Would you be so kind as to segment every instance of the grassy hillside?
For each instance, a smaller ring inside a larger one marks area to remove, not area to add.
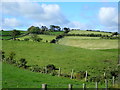
[[[0,31],[0,39],[8,39],[12,38],[11,35],[11,31]],[[19,30],[21,33],[22,34],[28,33],[26,32],[28,31],[23,31]],[[3,35],[3,36],[2,37],[2,35]]]
[[[41,88],[41,84],[45,84],[44,83],[48,84],[48,88],[68,88],[68,84],[73,84],[73,88],[82,88],[82,84],[85,83],[77,80],[73,80],[66,78],[62,77],[52,76],[47,74],[43,74],[32,72],[22,69],[20,69],[12,65],[6,64],[7,63],[3,63],[3,88]],[[95,87],[95,83],[88,83],[87,81],[87,86],[88,88],[93,87],[93,88]],[[103,88],[106,86],[102,85],[99,84],[99,87],[103,87]]]
[[[113,34],[111,33],[103,32],[91,31],[79,30],[73,30],[68,33],[69,34],[93,34],[91,33],[96,34],[108,35],[109,36]]]
[[[12,51],[14,51],[16,54],[16,60],[20,59],[21,58],[26,58],[26,61],[27,59],[29,65],[36,65],[36,64],[42,67],[47,65],[49,64],[53,64],[57,67],[61,67],[62,68],[62,72],[70,73],[72,68],[73,69],[76,71],[83,71],[88,70],[88,72],[92,75],[90,76],[96,75],[103,74],[104,68],[107,69],[108,67],[112,67],[112,68],[116,66],[118,55],[117,50],[113,52],[100,51],[96,50],[81,49],[81,48],[67,46],[55,44],[35,42],[18,41],[3,41],[3,50],[7,53],[5,53],[8,57],[8,54]]]
[[[54,40],[56,36],[50,35],[39,35],[37,36],[43,39],[42,42],[46,42],[47,39],[49,43],[53,38]],[[25,38],[29,38],[31,40],[29,41],[33,41],[31,39],[31,35],[27,35],[27,36],[20,37],[17,39],[24,40]]]
[[[88,37],[74,36],[67,36],[65,37],[60,40],[59,39],[59,44],[70,46],[81,47],[79,48],[93,49],[117,49],[118,47],[118,40],[104,39],[100,39],[100,37]]]

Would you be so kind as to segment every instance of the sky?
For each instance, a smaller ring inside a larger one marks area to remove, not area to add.
[[[41,27],[42,26],[46,26],[49,28],[50,25],[57,25],[63,28],[64,27],[68,27],[72,29],[91,30],[89,29],[95,30],[99,30],[103,31],[114,32],[118,31],[118,2],[28,2],[20,2],[14,1],[16,2],[2,2],[2,10],[0,10],[0,14],[3,16],[0,19],[2,23],[2,24],[0,27],[0,29],[7,30],[19,29],[20,30],[26,30],[31,26],[37,26]],[[25,0],[21,0],[23,1]]]

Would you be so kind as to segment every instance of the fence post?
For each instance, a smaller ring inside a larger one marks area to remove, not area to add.
[[[95,85],[96,90],[98,90],[98,82],[96,82]]]
[[[42,90],[46,90],[47,88],[47,84],[42,84]]]
[[[104,71],[104,77],[106,77],[106,73]]]
[[[71,79],[73,79],[73,71],[74,73],[73,68],[71,74]]]
[[[87,74],[88,76],[87,72],[87,70],[85,76],[85,81],[87,81]]]
[[[108,86],[108,82],[106,78],[105,81],[105,86],[106,90],[107,90]]]
[[[45,67],[45,72],[47,75],[47,67]]]
[[[85,90],[86,86],[85,82],[84,84],[83,82],[83,90]]]
[[[68,84],[68,90],[72,90],[72,84]]]
[[[59,68],[59,71],[58,76],[62,75],[61,74],[61,68]]]
[[[112,83],[114,87],[115,83],[115,77],[113,76],[112,81],[114,83]]]

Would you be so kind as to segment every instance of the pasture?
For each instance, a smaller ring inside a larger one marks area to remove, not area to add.
[[[49,43],[52,39],[55,39],[55,36],[53,35],[38,35],[38,37],[43,39],[42,42],[46,42],[46,39]],[[29,38],[30,40],[31,41],[32,41],[31,36],[32,35],[29,35],[25,36],[17,38],[17,39],[24,40],[25,38]]]
[[[104,39],[100,39],[100,37],[88,37],[74,36],[67,36],[65,37],[58,41],[60,42],[57,43],[64,45],[77,47],[89,49],[117,49],[118,47],[118,40]]]
[[[103,32],[91,31],[79,30],[73,30],[68,33],[69,34],[97,34],[108,35],[109,36],[113,34],[108,32]]]
[[[68,46],[61,45],[55,44],[46,43],[38,42],[34,42],[18,41],[3,41],[2,43],[3,47],[2,47],[5,52],[5,55],[8,56],[11,51],[15,52],[16,54],[16,55],[15,59],[18,60],[21,58],[25,58],[28,62],[28,65],[38,65],[42,67],[47,65],[50,64],[54,64],[57,68],[61,67],[63,73],[64,72],[70,74],[72,68],[73,69],[76,71],[83,71],[88,70],[88,71],[91,75],[91,76],[103,74],[104,68],[105,68],[107,72],[107,68],[111,67],[113,68],[115,67],[117,63],[118,51],[116,50],[113,52],[109,52],[96,50],[92,50],[80,48]]]
[[[81,88],[83,87],[82,84],[85,83],[84,81],[74,80],[69,79],[69,78],[62,77],[52,76],[47,74],[43,74],[27,71],[29,70],[20,69],[12,65],[11,65],[4,63],[3,64],[3,80],[2,85],[3,83],[3,88],[41,88],[41,84],[45,83],[48,84],[48,88],[68,88],[68,84],[73,84],[73,88]],[[94,82],[92,83],[86,82],[87,85],[87,88],[94,87],[95,87],[95,83]],[[105,87],[104,83],[103,85],[99,84],[98,87],[100,88]]]

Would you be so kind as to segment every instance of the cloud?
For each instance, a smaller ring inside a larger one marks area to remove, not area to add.
[[[118,26],[118,12],[116,8],[112,7],[102,7],[101,9],[100,7],[99,14],[99,19],[101,23],[106,29],[111,30],[116,30],[117,32]]]
[[[14,29],[14,27],[19,27],[21,25],[19,21],[15,18],[4,18],[2,24],[2,28],[5,29]]]
[[[15,17],[20,18],[22,18],[24,21],[25,19],[29,21],[25,21],[27,24],[30,20],[33,23],[38,23],[36,24],[40,23],[42,25],[48,25],[52,24],[56,25],[60,25],[64,24],[69,23],[69,21],[61,12],[59,5],[55,4],[40,4],[33,2],[23,2],[25,3],[21,2],[3,2],[3,15],[7,15],[17,18]],[[6,25],[7,27],[7,22]]]

